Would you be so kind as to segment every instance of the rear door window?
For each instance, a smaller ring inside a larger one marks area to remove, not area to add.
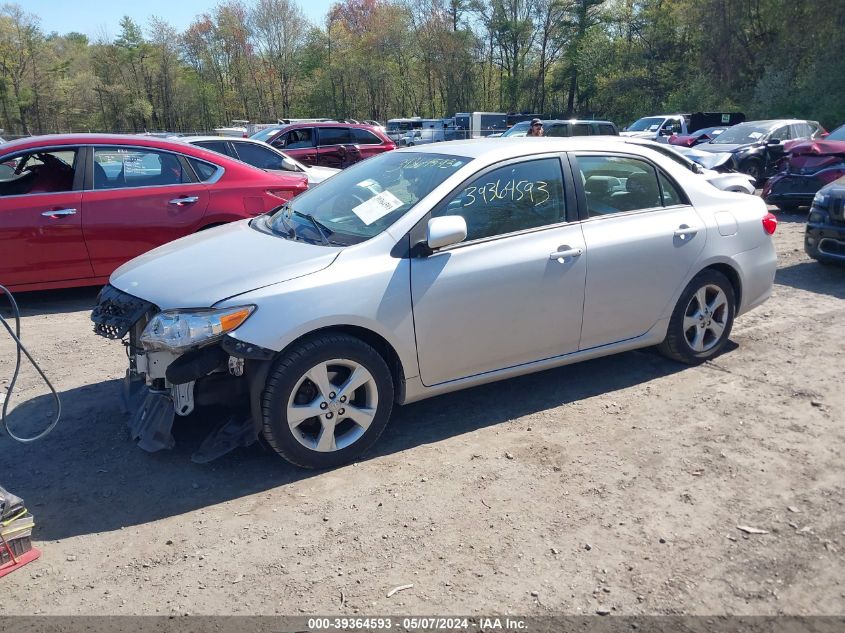
[[[587,136],[591,134],[591,124],[574,124],[572,127],[572,136]]]
[[[184,167],[179,155],[150,149],[143,147],[130,148],[120,147],[98,147],[94,149],[93,189],[104,189],[130,187],[144,187],[170,185],[193,182],[192,176]]]
[[[586,195],[589,217],[654,208],[663,206],[663,200],[655,169],[648,163],[634,157],[583,155],[576,157]],[[667,199],[671,199],[672,191],[667,189]],[[681,196],[675,189],[674,195]]]
[[[319,146],[337,145],[354,143],[353,138],[349,127],[319,127],[318,132]]]
[[[604,124],[598,124],[598,135],[616,135],[616,130],[612,125]]]

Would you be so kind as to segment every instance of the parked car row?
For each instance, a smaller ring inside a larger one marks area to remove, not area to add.
[[[180,237],[235,220],[253,217],[274,209],[307,189],[308,179],[304,173],[268,173],[227,156],[177,140],[125,135],[70,134],[33,137],[5,143],[0,150],[0,282],[14,291],[103,284],[115,268],[138,255]]]

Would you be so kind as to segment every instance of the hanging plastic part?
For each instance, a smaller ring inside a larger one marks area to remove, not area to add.
[[[14,331],[1,314],[0,321],[16,344],[16,359],[14,371],[5,394],[0,394],[2,403],[2,409],[0,409],[0,423],[7,434],[13,439],[22,443],[32,443],[45,437],[54,430],[61,417],[61,401],[54,387],[40,367],[33,358],[20,340],[20,313],[19,308],[11,292],[4,286],[0,285],[0,289],[8,298],[11,305],[15,321]],[[10,430],[7,419],[7,411],[20,370],[22,352],[26,356],[51,391],[55,404],[55,416],[51,423],[41,432],[31,437],[22,437],[18,436]]]

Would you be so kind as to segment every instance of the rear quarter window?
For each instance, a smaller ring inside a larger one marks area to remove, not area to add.
[[[200,181],[203,182],[207,181],[213,177],[217,172],[218,168],[217,166],[191,157],[189,160],[192,167],[196,173]]]

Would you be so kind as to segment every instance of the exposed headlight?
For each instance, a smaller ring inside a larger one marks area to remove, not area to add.
[[[174,351],[181,351],[200,344],[209,342],[239,327],[255,311],[255,306],[248,305],[219,309],[175,310],[163,311],[154,316],[143,331],[140,340],[146,350],[164,349]]]
[[[815,194],[813,199],[812,206],[822,209],[828,209],[831,197],[830,194],[825,194],[820,191]]]

